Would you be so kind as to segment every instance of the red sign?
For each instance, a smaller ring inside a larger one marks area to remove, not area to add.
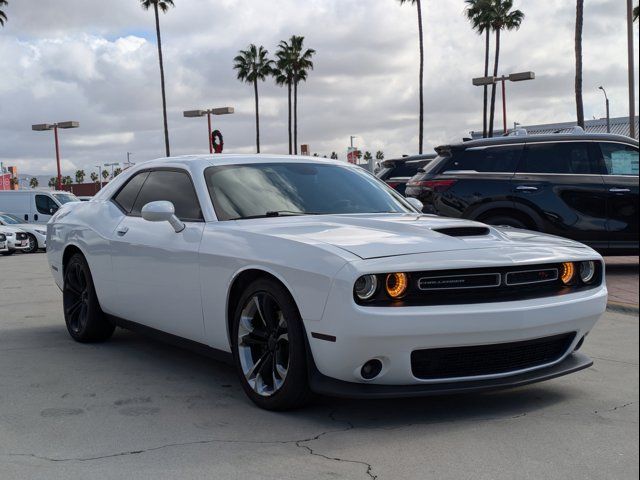
[[[0,191],[3,190],[11,190],[11,174],[0,174]]]

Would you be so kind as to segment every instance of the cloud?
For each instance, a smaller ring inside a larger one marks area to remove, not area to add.
[[[396,0],[201,0],[197,2],[176,0],[176,7],[161,17],[166,74],[169,120],[172,154],[207,152],[206,119],[183,119],[182,110],[227,105],[235,106],[236,114],[214,118],[216,128],[222,129],[229,152],[253,152],[255,139],[252,86],[236,81],[231,62],[237,51],[251,43],[263,44],[272,54],[279,41],[295,33],[305,36],[305,44],[317,50],[314,70],[300,92],[299,140],[321,154],[345,151],[351,134],[365,150],[383,149],[388,156],[414,153],[417,147],[418,46],[416,12],[410,5],[400,6]],[[136,162],[164,155],[157,51],[153,13],[142,10],[137,1],[88,2],[84,0],[28,0],[9,3],[7,26],[0,31],[0,159],[6,164],[18,164],[22,172],[45,173],[55,171],[52,132],[31,132],[30,124],[68,120],[79,120],[81,128],[60,132],[63,166],[67,171],[125,159],[128,151]],[[503,33],[500,72],[534,70],[536,81],[507,85],[508,122],[535,123],[571,120],[575,114],[573,94],[573,36],[575,3],[562,0],[516,3],[527,15],[520,31]],[[482,75],[484,39],[471,30],[463,14],[464,2],[425,2],[425,135],[428,148],[461,137],[481,125],[482,90],[471,85],[471,77]],[[586,117],[604,115],[604,104],[598,84],[607,87],[614,116],[626,115],[626,42],[624,2],[617,0],[592,0],[585,5],[584,50],[584,88]],[[270,81],[260,84],[262,151],[281,154],[287,151],[287,92]],[[496,123],[502,122],[498,108]]]

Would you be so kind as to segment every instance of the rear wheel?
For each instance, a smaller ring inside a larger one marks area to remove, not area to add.
[[[84,343],[104,341],[111,337],[115,327],[108,321],[100,308],[90,270],[85,258],[81,253],[75,253],[64,268],[63,302],[65,322],[69,333],[75,341]]]
[[[523,217],[514,212],[513,214],[507,213],[490,214],[485,217],[483,217],[481,221],[487,224],[497,226],[508,226],[516,228],[525,229],[532,229],[529,224]]]
[[[27,249],[24,250],[24,253],[35,253],[38,249],[38,244],[37,240],[34,235],[30,234],[27,234],[28,236],[29,245]]]
[[[277,282],[267,279],[259,279],[250,284],[241,296],[233,318],[232,347],[234,360],[244,391],[256,405],[269,410],[286,410],[303,406],[310,397],[307,374],[305,339],[301,319],[296,306],[288,292]]]

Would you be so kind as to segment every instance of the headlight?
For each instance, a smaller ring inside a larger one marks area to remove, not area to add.
[[[358,299],[365,301],[371,299],[375,294],[377,290],[378,286],[378,281],[376,275],[369,274],[360,277],[355,283],[354,288],[354,292]]]
[[[595,274],[595,265],[593,261],[586,261],[580,263],[580,277],[583,283],[588,284],[594,280]]]
[[[385,286],[387,293],[391,298],[396,299],[403,297],[406,292],[408,285],[408,279],[406,273],[391,273],[386,276]]]
[[[563,284],[568,285],[571,283],[574,277],[575,269],[573,262],[564,262],[562,265],[560,275]]]

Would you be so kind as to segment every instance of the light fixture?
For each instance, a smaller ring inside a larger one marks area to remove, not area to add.
[[[560,278],[564,285],[569,285],[572,281],[574,276],[575,270],[575,265],[571,262],[564,262],[562,265]]]
[[[355,282],[354,289],[355,295],[361,300],[365,301],[371,299],[375,294],[377,290],[378,284],[376,275],[369,274],[362,276]]]
[[[406,273],[391,273],[386,276],[385,286],[388,295],[394,299],[398,299],[404,296],[406,292],[408,285],[408,279]]]

